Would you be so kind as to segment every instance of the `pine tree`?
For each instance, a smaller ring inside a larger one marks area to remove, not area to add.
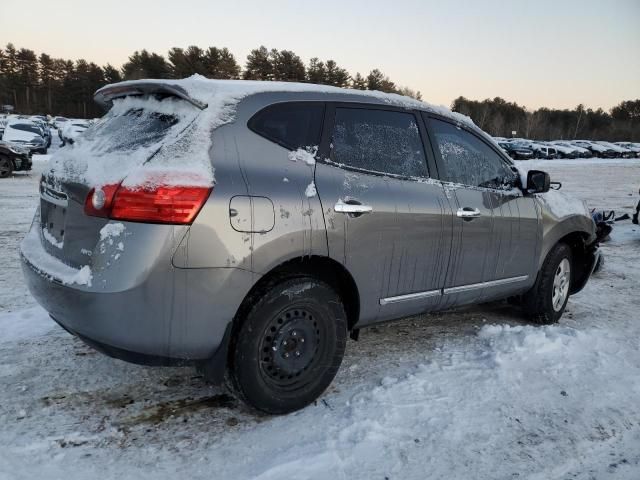
[[[378,69],[373,69],[369,74],[367,78],[367,89],[380,91],[388,93],[392,93],[396,92],[396,87],[394,83],[385,75]]]
[[[304,64],[300,58],[294,52],[286,50],[279,51],[275,49],[272,49],[269,55],[273,71],[273,79],[281,81],[304,81],[306,78],[306,73]]]
[[[171,65],[166,61],[164,57],[155,53],[151,53],[146,50],[139,51],[135,51],[129,58],[128,62],[123,65],[122,72],[124,79],[128,80],[133,79],[152,78],[163,79],[172,77]]]
[[[243,79],[262,80],[273,80],[273,67],[270,58],[270,54],[266,47],[262,46],[257,49],[252,50],[248,56],[243,74]]]
[[[352,79],[350,85],[351,88],[361,90],[366,90],[367,88],[367,80],[358,72]]]
[[[103,68],[104,77],[107,84],[116,83],[122,81],[122,77],[119,70],[118,70],[113,66],[111,64],[107,63]]]
[[[332,85],[338,87],[344,87],[348,86],[349,81],[350,77],[346,70],[337,66],[336,62],[332,60],[328,60],[326,63],[326,79],[325,84]]]

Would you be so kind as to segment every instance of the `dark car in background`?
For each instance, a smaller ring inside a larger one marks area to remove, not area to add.
[[[0,178],[5,178],[10,176],[15,171],[27,171],[32,169],[32,163],[31,154],[28,149],[17,145],[2,141],[0,141]]]
[[[523,145],[508,142],[498,142],[498,144],[512,159],[519,160],[528,160],[534,158],[534,153],[532,149]]]

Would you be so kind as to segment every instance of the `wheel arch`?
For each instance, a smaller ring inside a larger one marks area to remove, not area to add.
[[[242,317],[257,298],[273,285],[285,279],[301,276],[311,276],[323,281],[331,286],[341,298],[346,312],[348,329],[352,329],[358,321],[360,312],[360,295],[356,284],[352,276],[344,266],[329,257],[317,255],[311,255],[289,259],[272,268],[255,283],[243,300],[234,318],[234,324],[239,323]]]
[[[571,231],[560,238],[546,251],[542,260],[544,261],[555,245],[562,243],[567,245],[571,249],[572,259],[571,266],[573,270],[571,277],[571,287],[569,293],[572,295],[582,290],[586,284],[594,268],[597,257],[597,245],[590,243],[591,237],[587,232],[581,231]]]

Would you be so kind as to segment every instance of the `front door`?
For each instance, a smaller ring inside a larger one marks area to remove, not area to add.
[[[476,302],[507,295],[527,285],[532,271],[538,237],[538,224],[537,211],[532,199],[524,197],[516,187],[516,175],[497,151],[478,135],[465,128],[444,119],[431,117],[428,121],[433,137],[440,177],[455,203],[453,208],[455,212],[452,251],[447,277],[445,282],[443,307]]]
[[[330,256],[344,265],[353,277],[359,289],[361,309],[359,325],[421,312],[438,307],[444,283],[449,256],[453,215],[441,182],[430,181],[422,138],[424,133],[413,112],[372,106],[336,105],[328,109],[326,144],[328,160],[316,163],[315,180],[325,218]]]

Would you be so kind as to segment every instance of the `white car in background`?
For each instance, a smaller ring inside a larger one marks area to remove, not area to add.
[[[15,118],[8,120],[2,135],[2,140],[14,144],[27,148],[33,153],[46,154],[48,147],[44,132],[41,126],[28,119]]]
[[[90,126],[90,122],[86,120],[76,119],[76,120],[68,120],[59,132],[60,137],[62,141],[62,147],[68,143],[73,144],[78,137]]]

